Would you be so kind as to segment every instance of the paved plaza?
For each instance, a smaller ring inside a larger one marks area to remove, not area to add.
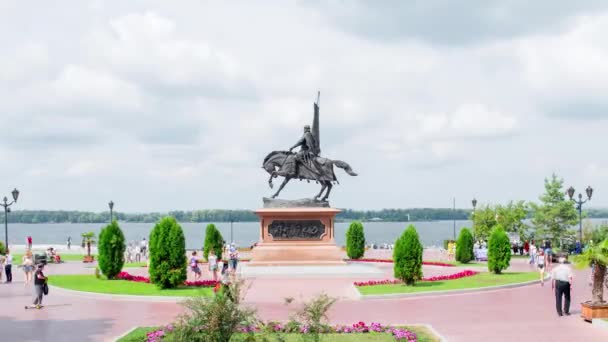
[[[507,341],[526,336],[539,336],[552,341],[608,341],[608,329],[602,329],[582,321],[578,303],[589,298],[588,271],[577,271],[573,291],[572,317],[558,317],[555,312],[553,295],[549,284],[542,287],[538,284],[508,289],[445,295],[437,295],[384,299],[361,299],[352,285],[352,281],[388,277],[393,267],[389,264],[374,264],[381,271],[364,279],[360,277],[330,277],[326,275],[301,275],[297,277],[275,275],[247,278],[246,304],[254,305],[262,319],[284,320],[293,310],[283,304],[283,298],[294,297],[296,304],[323,291],[340,299],[330,311],[331,323],[349,324],[360,321],[393,324],[429,324],[448,341]],[[174,301],[157,301],[152,298],[123,298],[91,294],[76,294],[53,288],[46,299],[44,310],[24,310],[24,305],[31,302],[32,289],[23,285],[23,273],[16,270],[14,284],[0,284],[0,328],[4,341],[111,341],[133,327],[161,325],[171,322],[183,309]],[[92,274],[94,269],[77,262],[68,262],[58,265],[49,265],[46,274]],[[424,266],[425,276],[453,273],[463,268]],[[526,260],[515,259],[511,270],[529,270]],[[128,270],[134,274],[146,274],[146,268]]]

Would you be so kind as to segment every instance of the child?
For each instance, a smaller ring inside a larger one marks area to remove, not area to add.
[[[192,256],[190,260],[190,267],[194,274],[195,281],[199,280],[201,276],[201,271],[198,265],[199,262],[197,256],[196,258],[197,253],[198,252],[194,251],[192,252]]]

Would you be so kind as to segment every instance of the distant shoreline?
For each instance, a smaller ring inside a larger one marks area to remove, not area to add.
[[[344,209],[336,216],[336,222],[348,222],[356,220],[370,223],[379,222],[426,222],[449,221],[468,221],[473,209],[429,208],[412,208],[407,209],[358,210]],[[216,223],[239,222],[258,222],[258,218],[252,210],[244,210],[206,209],[204,210],[159,212],[143,213],[131,213],[113,212],[113,218],[120,222],[133,223],[148,223],[153,224],[159,221],[163,216],[173,216],[178,222],[187,223],[201,223],[212,222]],[[110,221],[110,215],[109,211],[101,212],[29,210],[15,210],[8,215],[8,223],[37,224],[61,224],[70,223],[79,224],[90,223],[103,224]],[[598,219],[608,219],[608,208],[604,209],[591,208],[585,211],[587,218]],[[0,212],[0,222],[4,220],[4,212]]]

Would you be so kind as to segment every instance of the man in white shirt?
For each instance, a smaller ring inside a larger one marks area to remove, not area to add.
[[[570,294],[572,286],[573,273],[570,267],[564,264],[566,259],[563,257],[559,257],[559,265],[551,271],[552,283],[552,288],[555,292],[556,300],[556,306],[557,312],[559,316],[570,315],[569,311],[571,298]],[[565,301],[562,314],[562,296],[565,296]]]

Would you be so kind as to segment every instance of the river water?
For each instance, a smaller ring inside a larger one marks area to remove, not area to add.
[[[412,224],[416,227],[422,243],[426,246],[442,246],[442,240],[453,238],[454,234],[453,221],[426,221],[424,222],[363,222],[364,228],[367,243],[393,243],[408,225]],[[23,245],[27,236],[32,236],[33,244],[65,245],[68,236],[72,236],[72,245],[78,245],[81,241],[81,232],[94,231],[97,236],[104,225],[98,224],[73,224],[69,223],[45,224],[27,224],[11,223],[9,227],[9,245]],[[240,246],[250,246],[259,239],[259,222],[235,222],[232,229],[234,241]],[[188,223],[181,223],[186,239],[186,249],[200,248],[203,244],[205,228],[207,223]],[[135,223],[119,222],[127,241],[139,241],[145,236],[147,240],[154,223]],[[335,229],[336,243],[343,246],[345,242],[345,233],[350,222],[337,222]],[[231,223],[221,222],[215,224],[221,232],[226,242],[231,240]],[[471,227],[471,221],[455,221],[455,231],[456,237],[462,227]],[[590,219],[593,225],[608,221],[608,219]],[[4,229],[0,229],[0,235],[4,242]]]

